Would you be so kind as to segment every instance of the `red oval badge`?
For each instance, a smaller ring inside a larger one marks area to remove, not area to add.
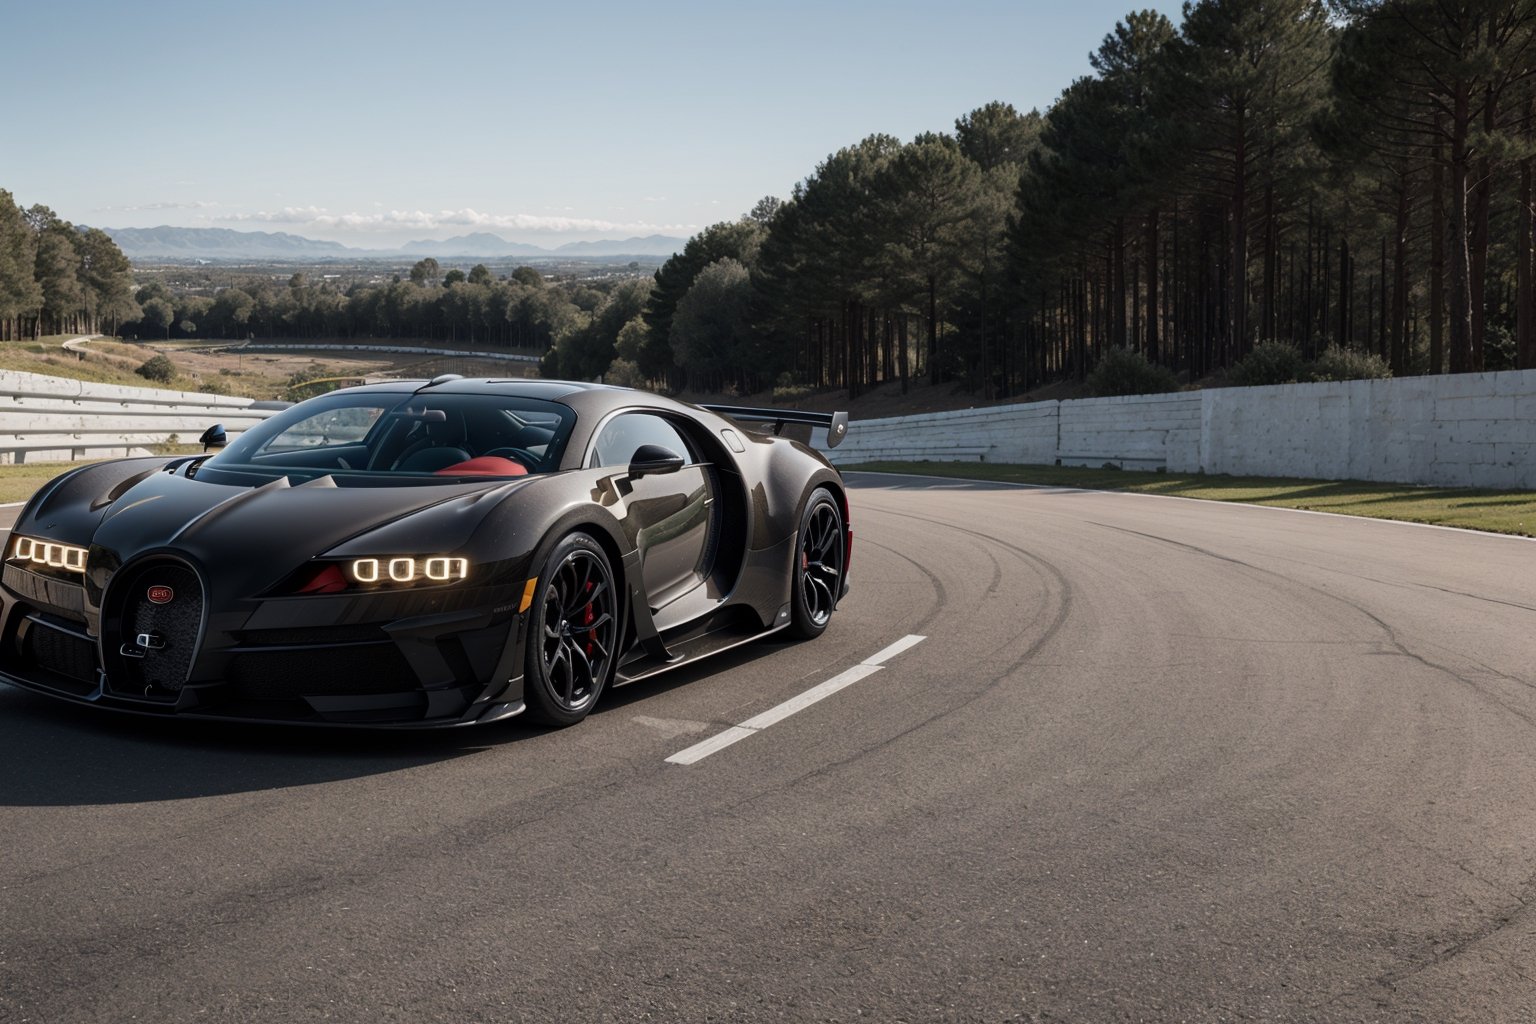
[[[171,587],[160,585],[156,585],[149,588],[147,594],[148,600],[152,603],[159,605],[163,605],[169,603],[174,599],[174,593]]]

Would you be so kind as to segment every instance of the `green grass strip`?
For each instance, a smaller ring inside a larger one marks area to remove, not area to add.
[[[65,471],[94,462],[108,460],[98,459],[72,461],[34,462],[17,465],[0,465],[0,504],[24,501],[44,484]],[[153,444],[140,446],[150,453],[157,455],[176,455],[195,454],[202,451],[201,445],[193,444]]]
[[[840,466],[841,470],[910,474],[1061,487],[1167,495],[1208,500],[1256,504],[1430,524],[1525,536],[1536,536],[1536,492],[1443,487],[1429,487],[1356,481],[1328,481],[1148,472],[988,463],[931,462],[875,462]]]
[[[49,480],[66,470],[85,463],[51,462],[14,465],[0,465],[0,504],[23,501]]]

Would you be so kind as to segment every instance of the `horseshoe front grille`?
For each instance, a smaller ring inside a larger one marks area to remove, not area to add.
[[[114,579],[108,600],[112,630],[107,633],[108,681],[109,688],[126,696],[172,699],[185,686],[197,654],[203,628],[205,599],[200,578],[188,567],[177,562],[159,561],[133,566]]]

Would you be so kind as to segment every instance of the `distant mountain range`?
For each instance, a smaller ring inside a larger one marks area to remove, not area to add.
[[[165,260],[256,261],[273,262],[336,259],[374,259],[398,261],[413,258],[502,259],[524,257],[531,259],[589,259],[622,257],[667,257],[681,250],[686,240],[661,234],[627,239],[570,242],[553,249],[509,241],[484,231],[442,240],[417,240],[395,249],[362,249],[281,232],[240,231],[224,228],[189,228],[162,226],[153,228],[103,228],[131,260]]]

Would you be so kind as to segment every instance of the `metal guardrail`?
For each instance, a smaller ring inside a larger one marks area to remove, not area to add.
[[[15,371],[0,371],[0,464],[16,464],[28,461],[65,461],[96,456],[141,454],[146,447],[175,439],[190,442],[211,424],[221,421],[232,436],[267,418],[287,403],[260,402],[247,398],[93,383]]]
[[[97,383],[17,371],[0,371],[0,464],[16,464],[28,461],[68,461],[95,456],[142,454],[146,447],[176,439],[189,442],[214,422],[221,422],[232,437],[290,404],[236,397]],[[538,358],[520,354],[405,346],[354,344],[303,345],[276,343],[247,343],[229,346],[228,350],[269,351],[365,351],[536,363]],[[67,350],[89,342],[93,338],[82,336],[63,343]]]

